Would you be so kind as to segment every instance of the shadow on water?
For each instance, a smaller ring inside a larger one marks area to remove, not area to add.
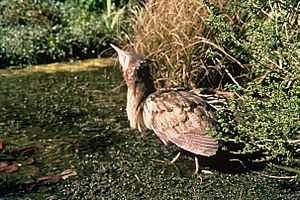
[[[51,64],[46,73],[40,68],[34,72],[26,73],[12,72],[0,72],[0,143],[0,197],[7,199],[25,198],[32,199],[172,199],[297,199],[299,195],[299,186],[297,182],[286,179],[272,179],[252,172],[253,170],[271,174],[281,174],[279,171],[264,164],[255,164],[254,160],[257,155],[250,156],[236,155],[221,151],[215,156],[211,158],[199,157],[201,168],[211,170],[213,174],[205,174],[193,175],[194,167],[193,155],[186,153],[176,162],[176,166],[158,162],[154,160],[172,159],[178,151],[174,145],[164,146],[160,140],[151,132],[146,132],[142,135],[128,128],[129,127],[125,112],[126,88],[120,86],[122,79],[120,72],[112,67],[102,69],[92,67],[87,70],[74,70],[75,66],[61,66],[66,70],[55,72]]]
[[[232,152],[237,152],[242,150],[244,146],[243,144],[237,144],[229,142],[225,142],[227,143],[221,143],[221,147],[223,145],[227,147],[226,151],[219,149],[216,155],[210,158],[208,158],[202,157],[203,162],[205,163],[211,168],[218,171],[223,173],[238,174],[245,173],[253,171],[260,171],[264,169],[268,164],[263,153],[261,152],[257,152],[245,154],[234,153]]]
[[[214,170],[221,173],[230,174],[234,175],[235,174],[244,174],[250,172],[256,171],[260,171],[264,170],[267,166],[269,162],[263,161],[256,161],[260,158],[262,158],[262,154],[259,152],[251,154],[236,154],[225,151],[219,150],[216,155],[212,156],[213,157],[196,156],[198,159],[200,167],[200,169],[209,170]],[[196,167],[194,161],[189,161],[189,164],[185,163],[184,166],[180,166],[180,163],[177,167],[178,175],[183,176],[187,176],[192,172],[185,167],[192,169]],[[180,149],[181,155],[190,158],[194,158],[195,155],[191,153],[184,150]]]
[[[208,161],[208,165],[212,167],[214,169],[221,172],[226,173],[238,174],[253,171],[258,171],[262,170],[266,167],[267,163],[268,162],[255,162],[253,161],[257,159],[262,156],[259,152],[251,155],[246,155],[240,154],[242,155],[234,154],[224,151],[220,151],[212,160]]]

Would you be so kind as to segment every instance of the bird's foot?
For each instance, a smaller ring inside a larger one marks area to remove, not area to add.
[[[195,170],[194,174],[197,175],[200,171],[200,173],[209,174],[213,174],[213,172],[208,170],[204,170],[204,169],[201,170],[199,165],[199,161],[197,157],[195,157]]]
[[[153,161],[163,163],[171,164],[175,164],[175,163],[180,156],[182,154],[179,152],[172,160],[164,159],[166,160],[153,159]]]
[[[174,164],[180,156],[181,155],[180,151],[170,162],[172,164]]]
[[[172,160],[164,159],[166,160],[153,159],[154,162],[158,162],[170,165],[173,165],[174,166],[176,170],[178,175],[180,176],[181,172],[177,165],[175,164],[177,163],[175,163],[180,156],[181,153],[179,152]]]
[[[213,172],[209,170],[201,170],[201,173],[208,174],[213,174]]]
[[[211,171],[202,169],[201,171],[200,167],[198,157],[194,157],[195,159],[195,168],[194,175],[203,174],[201,173],[206,174],[213,174],[213,172]],[[172,160],[164,159],[166,160],[153,159],[154,162],[156,162],[168,164],[173,164],[176,168],[177,169],[176,163],[175,163],[178,159],[180,157],[181,153],[179,152]]]

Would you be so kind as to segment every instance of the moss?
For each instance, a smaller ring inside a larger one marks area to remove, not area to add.
[[[216,158],[200,158],[201,168],[211,170],[214,174],[205,174],[193,175],[194,167],[193,156],[184,152],[177,162],[177,166],[159,162],[154,160],[171,159],[179,150],[173,145],[165,146],[154,133],[145,131],[142,135],[130,129],[125,113],[126,87],[119,87],[123,77],[120,72],[112,68],[105,68],[83,71],[60,71],[52,73],[38,71],[28,73],[27,69],[13,75],[1,72],[0,93],[0,102],[2,106],[0,112],[0,127],[1,139],[4,145],[0,153],[2,161],[10,155],[15,155],[14,161],[18,162],[31,157],[36,161],[32,164],[20,166],[19,171],[10,174],[0,171],[0,197],[6,199],[24,199],[28,198],[37,199],[45,198],[66,199],[181,199],[291,199],[299,197],[299,184],[293,180],[268,178],[262,174],[281,176],[286,175],[292,175],[275,168],[262,166],[249,162],[250,157],[237,157],[226,152],[220,152]],[[39,182],[38,179],[61,174],[66,168],[77,172],[77,176],[72,176],[64,180]],[[47,148],[33,150],[20,156],[19,149],[23,147],[31,147],[41,145]],[[247,167],[246,171],[239,161],[229,161],[235,158],[242,160]],[[65,67],[57,65],[58,69]]]

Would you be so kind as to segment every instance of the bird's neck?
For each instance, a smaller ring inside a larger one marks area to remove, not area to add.
[[[145,99],[152,93],[156,91],[156,90],[153,83],[151,79],[140,81],[136,81],[131,83],[127,83],[128,87],[127,96],[127,105],[126,109],[131,128],[138,129],[141,131],[145,128],[143,116],[143,107]]]

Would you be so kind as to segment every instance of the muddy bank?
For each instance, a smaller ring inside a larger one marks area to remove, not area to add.
[[[169,165],[156,160],[172,159],[179,150],[173,146],[166,147],[152,132],[146,132],[142,135],[130,129],[126,118],[125,109],[126,88],[122,85],[122,78],[120,72],[113,67],[104,68],[95,66],[89,70],[73,70],[53,71],[33,70],[29,72],[0,72],[0,139],[3,144],[0,153],[0,162],[5,163],[9,166],[16,165],[16,169],[11,171],[4,170],[0,171],[0,196],[4,199],[103,199],[249,199],[300,199],[299,184],[288,179],[268,178],[265,174],[278,176],[287,174],[265,165],[255,165],[243,157],[239,158],[246,163],[246,167],[223,151],[212,159],[200,158],[202,169],[210,170],[213,174],[205,174],[193,175],[194,168],[193,157],[187,154],[179,158],[177,165]],[[70,173],[63,177],[64,172]]]

